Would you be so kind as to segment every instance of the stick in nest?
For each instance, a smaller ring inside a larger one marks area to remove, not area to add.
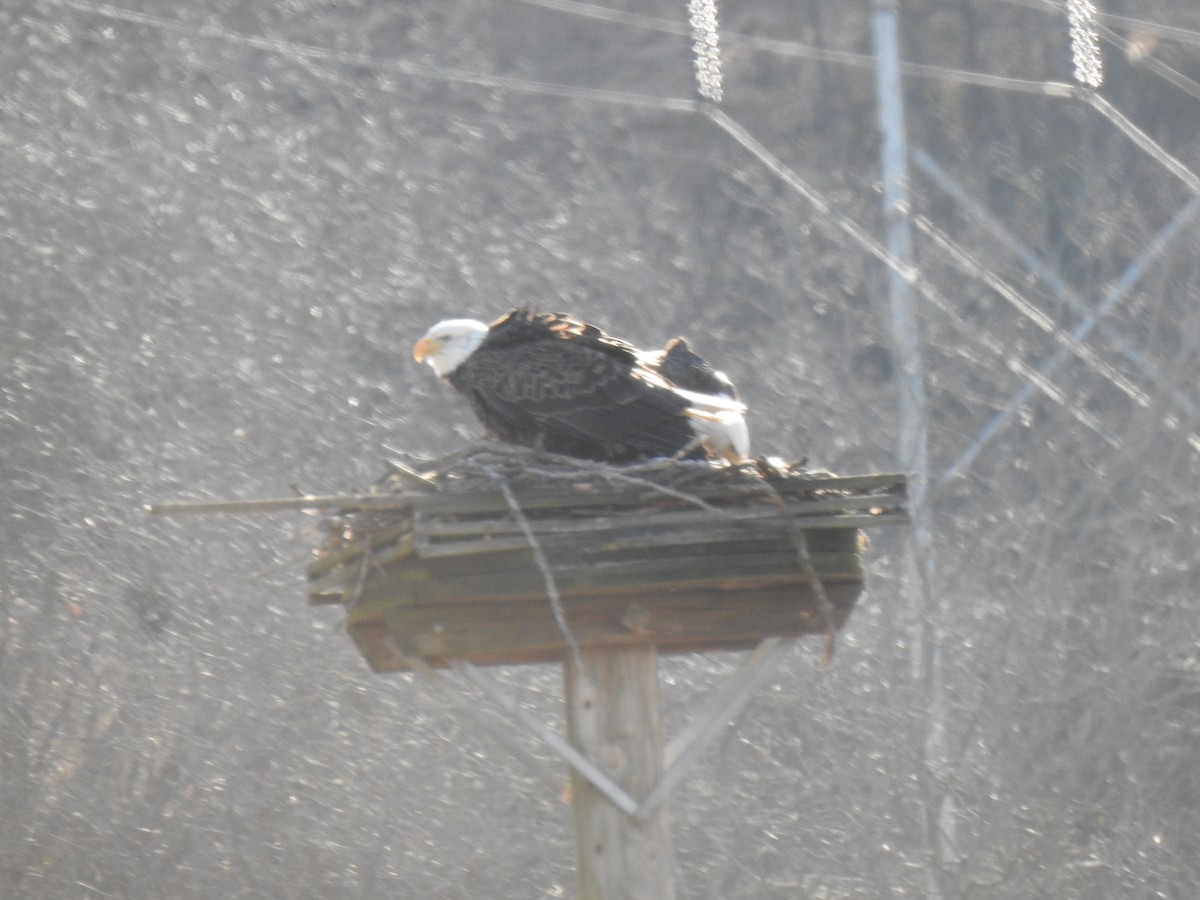
[[[822,669],[828,671],[831,665],[835,646],[836,632],[832,605],[825,590],[822,579],[812,563],[804,530],[792,527],[795,535],[799,561],[805,576],[809,579],[826,625],[824,646],[822,656]]]
[[[484,467],[487,472],[496,482],[531,549],[535,563],[541,572],[557,625],[567,643],[578,671],[582,673],[584,669],[579,646],[569,627],[554,577],[543,551],[529,522],[507,482],[500,474]]]
[[[822,580],[812,563],[805,533],[786,512],[786,503],[769,481],[764,481],[765,485],[777,502],[785,511],[784,520],[796,549],[798,562],[802,571],[811,584],[820,611],[825,623],[825,639],[821,663],[823,670],[828,671],[831,665],[835,647],[836,631],[833,606],[829,599]]]
[[[394,475],[406,481],[426,487],[437,487],[437,481],[421,473],[409,466],[396,460],[385,460],[389,475]]]

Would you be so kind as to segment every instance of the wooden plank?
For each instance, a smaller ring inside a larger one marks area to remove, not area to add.
[[[724,553],[726,547],[754,541],[762,543],[777,542],[792,547],[792,542],[783,536],[791,533],[781,528],[762,531],[757,535],[749,529],[740,527],[727,529],[710,529],[695,533],[646,532],[628,533],[629,529],[615,529],[609,536],[597,535],[592,542],[583,542],[574,536],[564,536],[547,533],[537,540],[544,551],[562,553],[568,557],[583,553],[613,553],[642,551],[647,554],[669,548],[687,548],[698,556]],[[421,541],[417,542],[417,552],[424,559],[459,557],[522,551],[530,546],[524,535],[429,543]],[[855,529],[845,528],[841,533],[852,534]]]
[[[567,610],[571,631],[585,647],[653,643],[664,653],[749,647],[766,637],[799,635],[825,630],[822,613],[799,558],[797,532],[804,533],[808,557],[834,605],[835,628],[843,623],[863,587],[862,528],[905,521],[905,476],[884,475],[774,480],[760,484],[733,476],[725,486],[701,471],[702,485],[691,489],[685,478],[662,492],[598,478],[514,491],[526,522],[518,522],[502,492],[406,493],[400,521],[391,523],[387,513],[366,512],[350,521],[357,532],[355,544],[332,541],[333,549],[310,566],[309,602],[348,604],[348,627],[373,666],[390,670],[403,655],[444,661],[456,656],[482,664],[557,660],[566,643],[547,601],[549,577]],[[545,562],[536,563],[524,528],[530,528]],[[700,509],[679,494],[692,495],[717,508]]]
[[[642,596],[613,592],[563,600],[563,610],[571,633],[581,647],[655,643],[663,653],[744,648],[770,636],[794,636],[825,631],[825,624],[814,593],[806,584],[785,582],[729,591],[711,587],[696,587],[683,591]],[[349,610],[346,626],[373,668],[384,671],[404,668],[399,654],[422,657],[436,666],[457,657],[479,665],[556,661],[568,646],[546,598],[497,603],[491,602],[438,605],[374,604]],[[838,628],[844,623],[863,587],[860,582],[825,584]]]
[[[842,529],[863,529],[871,527],[910,524],[910,515],[905,511],[892,512],[876,513],[854,515],[824,516],[819,517],[819,529],[823,530],[831,528]],[[797,525],[810,534],[818,522],[809,522],[797,521]]]
[[[901,494],[906,487],[908,475],[900,473],[884,473],[849,476],[837,476],[828,478],[816,477],[790,477],[786,479],[770,482],[780,494],[787,495],[802,492],[832,489],[848,491],[864,491],[868,490],[891,491],[898,490]]]
[[[540,542],[551,562],[558,588],[566,593],[608,588],[629,591],[656,591],[661,585],[691,584],[708,580],[725,585],[799,576],[802,572],[791,532],[761,537],[752,533],[743,540],[713,544],[680,544],[656,546],[636,537],[602,543],[546,537]],[[523,539],[492,548],[488,556],[416,559],[405,557],[388,563],[371,552],[366,574],[359,559],[314,580],[309,589],[311,603],[393,600],[400,602],[471,602],[488,598],[539,597],[546,593],[544,574],[534,565],[530,549]],[[855,531],[834,529],[805,530],[811,561],[824,579],[862,579],[861,536]]]
[[[795,530],[801,528],[810,539],[810,544],[826,544],[839,547],[857,546],[857,536],[851,533],[853,529],[824,527],[827,521],[839,524],[836,519],[824,515],[820,528],[804,528],[781,517],[743,522],[713,522],[686,527],[661,528],[654,519],[630,521],[604,530],[590,533],[546,530],[534,536],[542,547],[556,546],[567,553],[600,547],[645,547],[649,553],[652,548],[677,544],[681,546],[708,545],[718,550],[725,544],[744,543],[748,541],[778,540],[793,544]],[[515,549],[529,545],[523,534],[517,542],[511,536],[488,536],[475,539],[430,539],[420,534],[416,539],[422,556],[453,555],[453,549],[461,540],[466,552],[488,552],[487,544],[495,544],[493,551]]]
[[[647,558],[592,561],[570,566],[554,566],[553,575],[559,592],[566,594],[610,590],[641,592],[710,582],[726,585],[781,577],[804,580],[794,548],[785,546],[773,551],[753,552],[709,553],[679,558],[660,553]],[[544,575],[534,564],[527,547],[517,552],[496,557],[493,566],[465,568],[452,559],[427,561],[438,565],[388,567],[363,580],[359,600],[365,604],[382,600],[412,603],[458,603],[544,597],[547,593]],[[833,552],[810,551],[812,565],[824,580],[862,580],[861,555],[853,551]]]
[[[821,515],[821,527],[829,527],[825,520],[836,520],[838,513],[873,509],[881,505],[876,497],[857,497],[853,504],[841,498],[780,506],[774,504],[709,511],[698,510],[688,511],[652,512],[636,516],[596,515],[585,519],[564,517],[546,518],[527,517],[528,525],[535,535],[599,535],[614,531],[627,533],[633,528],[645,533],[699,529],[714,532],[714,541],[742,526],[786,527],[787,520],[812,515]],[[499,518],[443,519],[423,521],[417,530],[423,538],[431,539],[490,537],[525,533],[522,526],[507,515]]]
[[[601,549],[611,551],[679,546],[710,547],[719,552],[724,544],[754,539],[769,541],[786,539],[790,546],[792,530],[781,521],[775,521],[756,532],[742,525],[715,527],[689,532],[634,528],[629,526],[595,534],[593,542]],[[524,535],[441,541],[417,540],[417,551],[422,558],[454,557],[519,551],[529,545]],[[821,532],[838,532],[850,534],[864,527],[876,525],[905,524],[908,520],[906,513],[892,516],[821,517]],[[544,549],[553,547],[569,553],[587,548],[588,544],[572,534],[562,535],[545,531],[537,540]],[[797,524],[808,535],[818,533]]]
[[[751,497],[770,497],[777,493],[788,498],[816,492],[845,491],[853,493],[871,489],[895,491],[905,486],[906,476],[889,474],[825,478],[790,478],[758,483],[730,478],[727,484],[694,487],[670,486],[671,491],[694,497],[700,501],[725,500],[743,501]],[[683,501],[667,491],[656,491],[649,481],[644,488],[624,486],[617,476],[612,489],[603,491],[572,489],[512,489],[518,504],[526,512],[545,509],[566,508],[590,509],[600,507],[652,507],[657,500],[672,506],[679,506]],[[471,491],[459,493],[415,494],[410,497],[413,509],[432,514],[481,514],[509,512],[508,502],[499,491]],[[885,496],[902,497],[903,493],[890,493]]]
[[[400,509],[410,507],[410,498],[403,494],[357,494],[353,495],[311,495],[298,497],[246,500],[190,501],[147,504],[144,508],[147,513],[158,515],[201,514],[240,514],[284,512],[299,510],[329,510],[333,512],[340,510],[377,509]]]
[[[889,474],[837,477],[789,477],[761,483],[731,478],[726,485],[715,487],[679,488],[665,485],[657,492],[652,481],[643,478],[644,488],[632,484],[631,479],[640,478],[635,470],[626,474],[617,469],[610,476],[613,485],[622,485],[622,475],[627,474],[626,489],[599,493],[582,490],[579,485],[569,490],[537,489],[514,492],[522,508],[533,509],[572,506],[578,507],[644,505],[649,497],[659,497],[675,503],[681,502],[676,494],[688,494],[699,499],[744,497],[776,493],[786,496],[833,490],[852,491],[877,490],[903,497],[907,475]],[[281,512],[299,510],[398,510],[411,508],[441,513],[504,511],[508,504],[500,492],[475,491],[458,494],[414,492],[308,496],[251,500],[188,501],[146,504],[145,511],[156,515]],[[606,474],[598,470],[599,479]],[[580,469],[580,477],[588,472]]]

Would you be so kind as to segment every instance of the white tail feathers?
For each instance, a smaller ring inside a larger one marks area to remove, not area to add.
[[[685,410],[692,422],[692,426],[705,449],[712,455],[734,463],[745,461],[749,455],[749,435],[744,416],[746,406],[741,402],[727,398],[700,394],[676,389],[677,393],[688,399],[692,406]]]

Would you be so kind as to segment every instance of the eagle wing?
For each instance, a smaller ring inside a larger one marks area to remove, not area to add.
[[[499,439],[573,455],[621,462],[643,456],[671,455],[688,446],[696,437],[686,412],[690,402],[638,362],[635,348],[610,338],[592,326],[581,325],[561,316],[537,316],[510,322],[515,313],[493,325],[493,333],[451,378],[467,397],[484,426]]]
[[[706,360],[691,349],[681,336],[671,340],[662,351],[643,355],[647,364],[666,380],[675,386],[695,393],[727,397],[734,400],[738,397],[737,392],[729,378],[723,373],[718,371]]]

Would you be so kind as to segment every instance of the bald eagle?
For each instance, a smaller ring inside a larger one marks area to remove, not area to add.
[[[644,351],[562,314],[544,314],[518,308],[489,325],[470,319],[450,319],[436,324],[414,345],[414,359],[428,364],[466,398],[488,433],[497,440],[583,458],[620,463],[655,457],[720,458],[740,462],[750,453],[744,409],[730,381],[677,338],[660,351]]]

